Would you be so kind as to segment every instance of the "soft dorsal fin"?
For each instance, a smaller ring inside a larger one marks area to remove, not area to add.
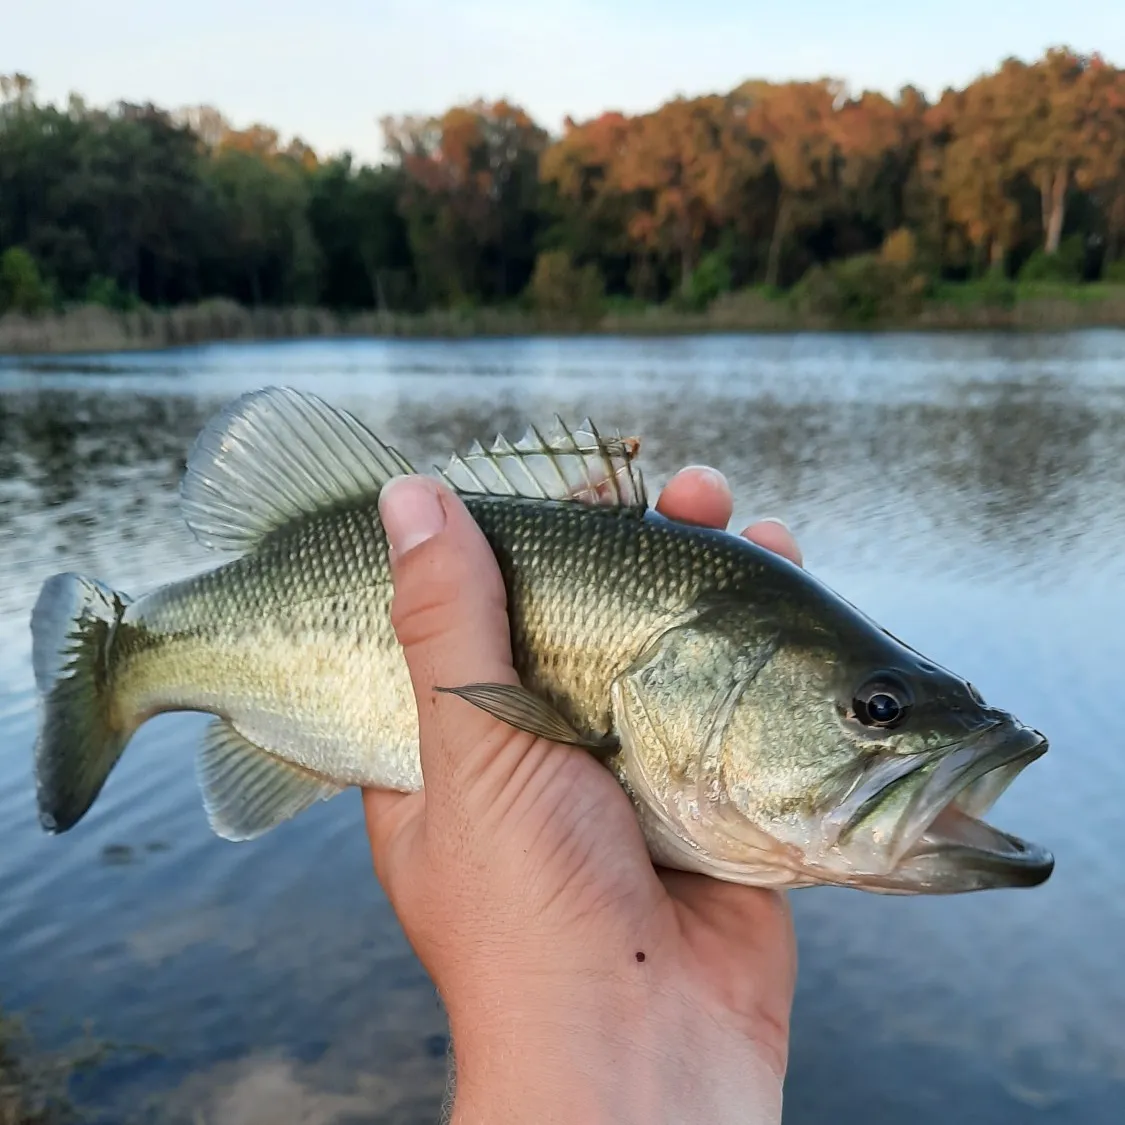
[[[207,424],[191,449],[181,490],[183,516],[196,537],[207,547],[239,551],[249,548],[267,534],[301,516],[365,497],[375,497],[390,477],[414,471],[407,461],[347,412],[330,406],[314,395],[290,389],[273,387],[249,393],[234,401]]]
[[[603,437],[588,418],[574,430],[557,417],[550,437],[545,437],[534,427],[530,427],[524,437],[514,445],[501,434],[487,450],[476,442],[466,455],[454,455],[445,469],[437,470],[448,483],[461,493],[485,494],[580,502],[600,506],[648,508],[643,478],[634,461],[639,449],[639,438]]]

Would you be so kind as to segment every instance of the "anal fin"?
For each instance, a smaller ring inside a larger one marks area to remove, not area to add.
[[[319,801],[329,799],[342,791],[342,787],[310,771],[281,759],[246,739],[227,720],[217,719],[208,726],[197,762],[198,779],[211,828],[220,837],[234,841],[246,841],[260,836]]]

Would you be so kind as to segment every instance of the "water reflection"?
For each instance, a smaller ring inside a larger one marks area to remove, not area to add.
[[[494,388],[445,381],[437,398],[426,384],[396,387],[393,395],[364,394],[351,380],[332,400],[345,403],[426,467],[478,438],[521,433],[528,420],[544,421],[557,411],[573,422],[590,412],[599,423],[642,434],[647,472],[657,482],[682,463],[706,461],[724,469],[737,487],[745,516],[771,509],[790,514],[819,543],[819,527],[829,519],[834,564],[847,565],[889,551],[944,571],[950,564],[980,567],[982,557],[1040,574],[1085,536],[1101,560],[1125,516],[1125,459],[1115,455],[1125,407],[1119,387],[1093,391],[1079,380],[1053,373],[1024,384],[1008,381],[981,383],[967,376],[937,384],[926,400],[895,394],[893,385],[868,383],[864,396],[849,384],[818,399],[782,396],[772,383],[707,388],[684,406],[681,389],[657,386],[639,394],[638,379],[622,379],[592,395],[585,379],[574,385],[529,374]],[[145,395],[130,387],[130,393],[13,389],[0,399],[0,520],[42,525],[49,509],[59,549],[79,550],[89,528],[125,540],[140,533],[150,504],[168,515],[188,446],[224,396]],[[105,519],[105,493],[125,486],[133,492],[123,522]]]
[[[639,433],[652,487],[682,463],[708,461],[727,472],[740,498],[736,521],[767,513],[784,516],[800,535],[811,566],[889,626],[1052,735],[1052,752],[1000,803],[1000,824],[1055,848],[1059,870],[1042,891],[914,902],[819,890],[794,896],[803,950],[787,1120],[947,1122],[951,1104],[978,1121],[1117,1122],[1125,1089],[1125,987],[1119,961],[1125,914],[1118,870],[1125,845],[1125,739],[1116,705],[1125,658],[1125,457],[1125,333],[1045,336],[720,338],[669,341],[335,342],[0,366],[0,817],[0,997],[11,1006],[40,1008],[44,1033],[63,1037],[66,1018],[94,1018],[100,1033],[158,1049],[123,1057],[88,1078],[87,1093],[118,1111],[152,1103],[156,1120],[246,1120],[247,1105],[304,1107],[309,1120],[431,1121],[441,1097],[445,1027],[433,994],[370,877],[356,802],[345,796],[252,845],[230,846],[209,836],[191,777],[201,720],[167,715],[143,728],[90,819],[57,841],[35,827],[28,761],[34,729],[27,618],[42,579],[58,569],[82,569],[134,594],[215,561],[185,531],[176,502],[184,455],[207,417],[233,393],[275,381],[304,387],[349,407],[425,467],[455,448],[559,414]]]

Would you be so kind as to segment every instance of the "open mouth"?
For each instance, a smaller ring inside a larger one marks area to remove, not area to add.
[[[864,779],[827,819],[832,850],[841,855],[849,870],[844,882],[887,893],[950,893],[1004,887],[1032,887],[1044,882],[1051,874],[1055,863],[1049,851],[995,828],[982,819],[1016,777],[1049,749],[1045,736],[1007,716],[971,742],[951,748],[935,760],[931,752],[889,757],[875,765]]]
[[[1047,752],[1047,738],[1031,729],[1008,720],[968,746],[957,748],[944,755],[911,800],[896,830],[890,859],[896,872],[905,877],[956,870],[966,879],[973,875],[982,886],[1034,886],[1045,881],[1053,871],[1054,859],[1049,851],[991,826],[981,819],[1024,768]]]

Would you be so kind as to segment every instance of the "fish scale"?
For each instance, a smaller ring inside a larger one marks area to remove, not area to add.
[[[613,772],[632,801],[654,862],[761,887],[837,884],[892,893],[944,893],[1041,883],[1054,867],[1050,854],[979,820],[1017,773],[1047,750],[1045,739],[892,636],[800,567],[738,536],[668,520],[649,508],[637,460],[639,439],[600,434],[589,420],[573,431],[558,420],[547,438],[534,427],[515,445],[502,438],[453,458],[439,476],[460,494],[493,551],[506,588],[517,684],[433,685],[519,729],[586,749]],[[417,717],[408,669],[391,623],[392,582],[377,497],[387,480],[411,466],[356,419],[313,396],[274,387],[239,398],[205,427],[189,456],[181,494],[186,520],[201,541],[237,556],[204,573],[131,600],[88,578],[59,574],[46,582],[32,617],[34,660],[43,716],[36,753],[37,798],[44,828],[63,832],[85,816],[135,730],[152,715],[176,709],[213,714],[199,753],[198,775],[210,824],[228,840],[250,839],[354,784],[410,791],[422,787]]]

